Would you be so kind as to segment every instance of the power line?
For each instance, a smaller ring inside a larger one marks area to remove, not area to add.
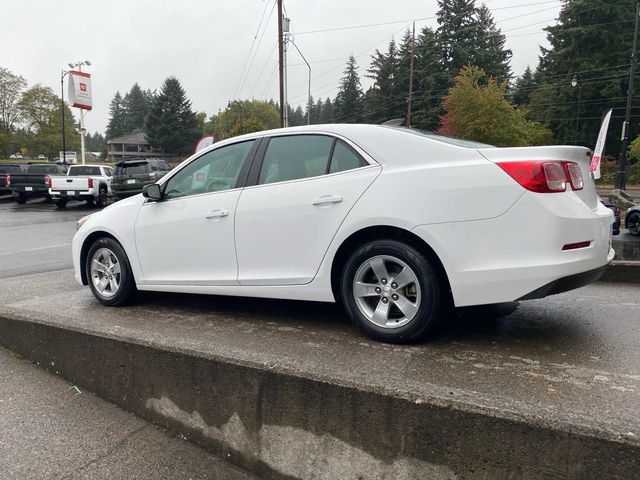
[[[264,37],[266,31],[276,5],[274,1],[266,22],[264,24],[264,28],[262,29],[262,33],[255,49],[253,52],[253,57],[251,57],[251,50],[249,54],[250,59],[248,68],[246,69],[246,73],[242,79],[242,77],[237,89],[235,98],[237,98],[243,87],[247,79],[252,66],[257,56],[257,53]],[[262,24],[262,19],[255,34],[254,39],[254,43],[259,33],[260,27]],[[263,16],[266,11],[265,9]]]
[[[425,17],[415,18],[393,21],[365,24],[337,27],[331,27],[320,29],[300,32],[296,35],[303,35],[337,31],[357,29],[404,23],[410,23],[416,21],[432,20],[437,18],[437,16],[429,16]],[[496,11],[540,5],[553,3],[557,4],[559,0],[553,0],[549,1],[539,2],[495,8],[491,11]]]

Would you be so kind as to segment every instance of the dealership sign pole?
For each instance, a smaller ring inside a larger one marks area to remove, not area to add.
[[[82,164],[85,165],[85,139],[84,116],[85,110],[92,110],[92,104],[91,75],[80,70],[76,71],[73,70],[69,72],[69,100],[72,106],[80,109],[80,124],[81,146],[81,154]]]

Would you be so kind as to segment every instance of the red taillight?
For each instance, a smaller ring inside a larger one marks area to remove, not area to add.
[[[501,162],[496,164],[521,185],[528,190],[540,193],[550,193],[565,192],[568,182],[574,190],[579,190],[583,188],[583,181],[581,171],[579,165],[573,162],[551,161],[519,161],[515,162]]]
[[[88,180],[88,189],[93,188],[93,178],[89,177]]]
[[[44,179],[47,187],[50,188],[52,187],[51,177],[49,175],[45,175]]]
[[[0,181],[4,181],[4,185],[7,186],[11,185],[10,184],[10,176],[8,175],[0,175]]]

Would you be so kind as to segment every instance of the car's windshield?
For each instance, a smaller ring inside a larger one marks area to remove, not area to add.
[[[71,166],[68,175],[85,176],[93,175],[100,176],[100,167],[94,166]]]
[[[491,145],[485,144],[478,142],[451,137],[438,134],[431,132],[413,128],[393,126],[385,126],[385,128],[391,128],[416,135],[422,136],[433,140],[457,146],[468,148],[481,148],[494,147]]]

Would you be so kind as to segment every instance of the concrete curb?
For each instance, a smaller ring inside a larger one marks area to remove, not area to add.
[[[640,283],[640,261],[613,261],[605,271],[599,281],[604,282],[633,283]]]
[[[262,478],[273,479],[394,478],[467,479],[540,479],[555,476],[566,478],[634,478],[640,471],[640,443],[585,434],[579,426],[558,428],[524,419],[499,417],[498,412],[481,412],[462,409],[429,400],[410,399],[324,380],[319,380],[218,358],[205,357],[189,351],[176,351],[128,338],[115,338],[75,328],[49,324],[5,314],[0,317],[0,344],[61,376],[146,419],[166,427]]]

